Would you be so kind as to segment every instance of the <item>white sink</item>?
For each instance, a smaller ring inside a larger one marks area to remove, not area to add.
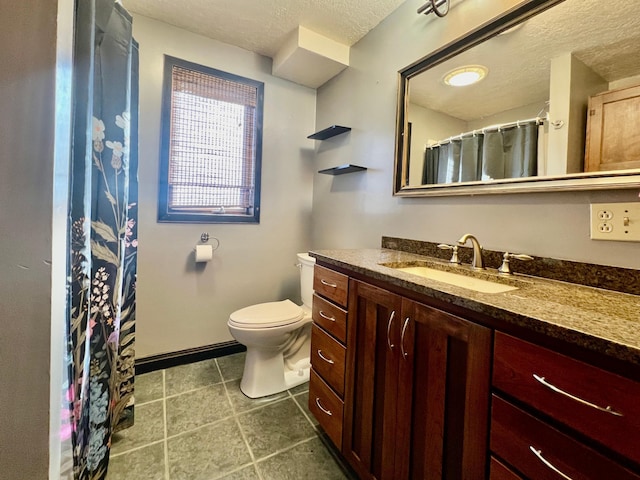
[[[407,267],[394,268],[394,270],[403,272],[456,286],[483,293],[501,293],[519,289],[517,287],[480,279],[468,276],[430,268],[422,266],[411,266]]]

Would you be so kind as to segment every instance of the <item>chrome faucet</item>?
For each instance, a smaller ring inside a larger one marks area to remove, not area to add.
[[[482,254],[482,248],[475,236],[471,234],[464,234],[458,241],[458,245],[463,246],[469,240],[471,241],[473,249],[473,253],[472,268],[480,270],[485,268],[484,266]]]

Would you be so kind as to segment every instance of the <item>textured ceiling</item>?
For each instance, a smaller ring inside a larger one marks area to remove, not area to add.
[[[522,27],[495,37],[484,43],[459,55],[453,59],[431,69],[410,80],[411,102],[430,108],[467,121],[481,118],[521,106],[539,103],[541,110],[549,96],[550,59],[570,52],[594,71],[609,82],[640,74],[640,0],[567,0],[562,3],[524,23]],[[470,64],[482,64],[489,68],[488,76],[477,84],[462,88],[448,87],[441,81],[445,74],[456,67]]]
[[[202,0],[122,0],[123,5],[130,11],[148,17],[260,54],[273,57],[291,32],[301,25],[315,32],[338,42],[351,46],[360,39],[400,5],[405,0]]]

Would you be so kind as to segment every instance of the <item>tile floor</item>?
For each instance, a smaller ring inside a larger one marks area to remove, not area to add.
[[[309,479],[318,480],[349,479],[353,478],[334,456],[316,422],[307,407],[308,383],[285,392],[261,399],[252,400],[242,394],[239,387],[244,361],[244,353],[227,356],[136,376],[135,426],[114,435],[108,476],[108,480],[290,480]]]

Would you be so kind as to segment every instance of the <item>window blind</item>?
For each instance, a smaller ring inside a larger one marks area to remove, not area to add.
[[[174,65],[172,66],[172,77],[168,179],[168,209],[223,213],[249,214],[254,207],[255,188],[254,163],[256,144],[256,120],[258,101],[257,87]]]

